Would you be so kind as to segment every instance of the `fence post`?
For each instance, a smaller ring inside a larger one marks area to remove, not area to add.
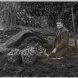
[[[72,17],[73,29],[73,33],[74,37],[75,47],[77,47],[77,42],[75,38],[75,27],[74,18],[73,7],[72,5],[71,9],[72,13]]]

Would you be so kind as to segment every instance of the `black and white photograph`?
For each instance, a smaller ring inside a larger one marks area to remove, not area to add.
[[[42,0],[44,1],[0,1],[0,77],[78,77],[78,2],[76,1],[46,1]]]

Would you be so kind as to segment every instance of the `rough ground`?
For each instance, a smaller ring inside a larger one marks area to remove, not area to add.
[[[31,66],[23,65],[22,62],[16,63],[9,63],[6,58],[6,55],[5,54],[1,54],[0,52],[0,77],[73,77],[71,76],[76,77],[78,76],[78,53],[77,53],[72,56],[68,57],[58,60],[49,59],[46,64],[44,61],[44,63],[38,62],[37,62],[33,65]],[[3,36],[4,40],[3,42],[8,38],[4,37]]]
[[[4,55],[0,55],[0,76],[4,77],[8,76],[6,77],[59,77],[57,76],[62,77],[67,77],[65,76],[69,77],[74,76],[72,77],[77,77],[78,75],[78,55],[72,57],[66,58],[59,60],[53,60],[51,59],[46,63],[35,62],[37,63],[31,66],[24,65],[21,63],[11,64],[13,63],[8,63],[6,57]]]

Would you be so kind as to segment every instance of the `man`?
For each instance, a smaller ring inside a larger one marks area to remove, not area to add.
[[[69,40],[69,33],[67,29],[65,28],[61,19],[58,19],[56,23],[57,25],[57,32],[54,42],[54,47],[53,51],[49,54],[49,58],[50,57],[54,54],[56,58],[60,59],[61,57],[62,59],[62,56],[64,53],[67,47]]]
[[[67,47],[69,40],[69,33],[67,29],[65,28],[61,19],[58,19],[56,22],[57,27],[57,31],[56,35],[53,45],[52,49],[53,48],[52,52],[48,53],[50,54],[44,53],[43,52],[43,56],[47,57],[47,58],[60,59],[64,57],[62,57],[64,53],[67,49]]]

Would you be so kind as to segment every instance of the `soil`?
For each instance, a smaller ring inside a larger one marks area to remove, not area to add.
[[[30,66],[28,65],[23,65],[22,62],[14,63],[10,63],[7,61],[6,54],[4,54],[0,53],[0,77],[77,77],[78,75],[78,53],[77,52],[72,56],[70,56],[62,59],[56,60],[50,59],[49,58],[47,62],[37,62],[34,64]]]
[[[78,75],[78,54],[76,54],[76,55],[71,57],[65,58],[58,60],[49,59],[47,63],[44,62],[44,63],[37,62],[34,64],[30,66],[26,65],[23,65],[22,62],[16,63],[9,63],[7,60],[5,55],[0,54],[0,77],[77,77]]]

